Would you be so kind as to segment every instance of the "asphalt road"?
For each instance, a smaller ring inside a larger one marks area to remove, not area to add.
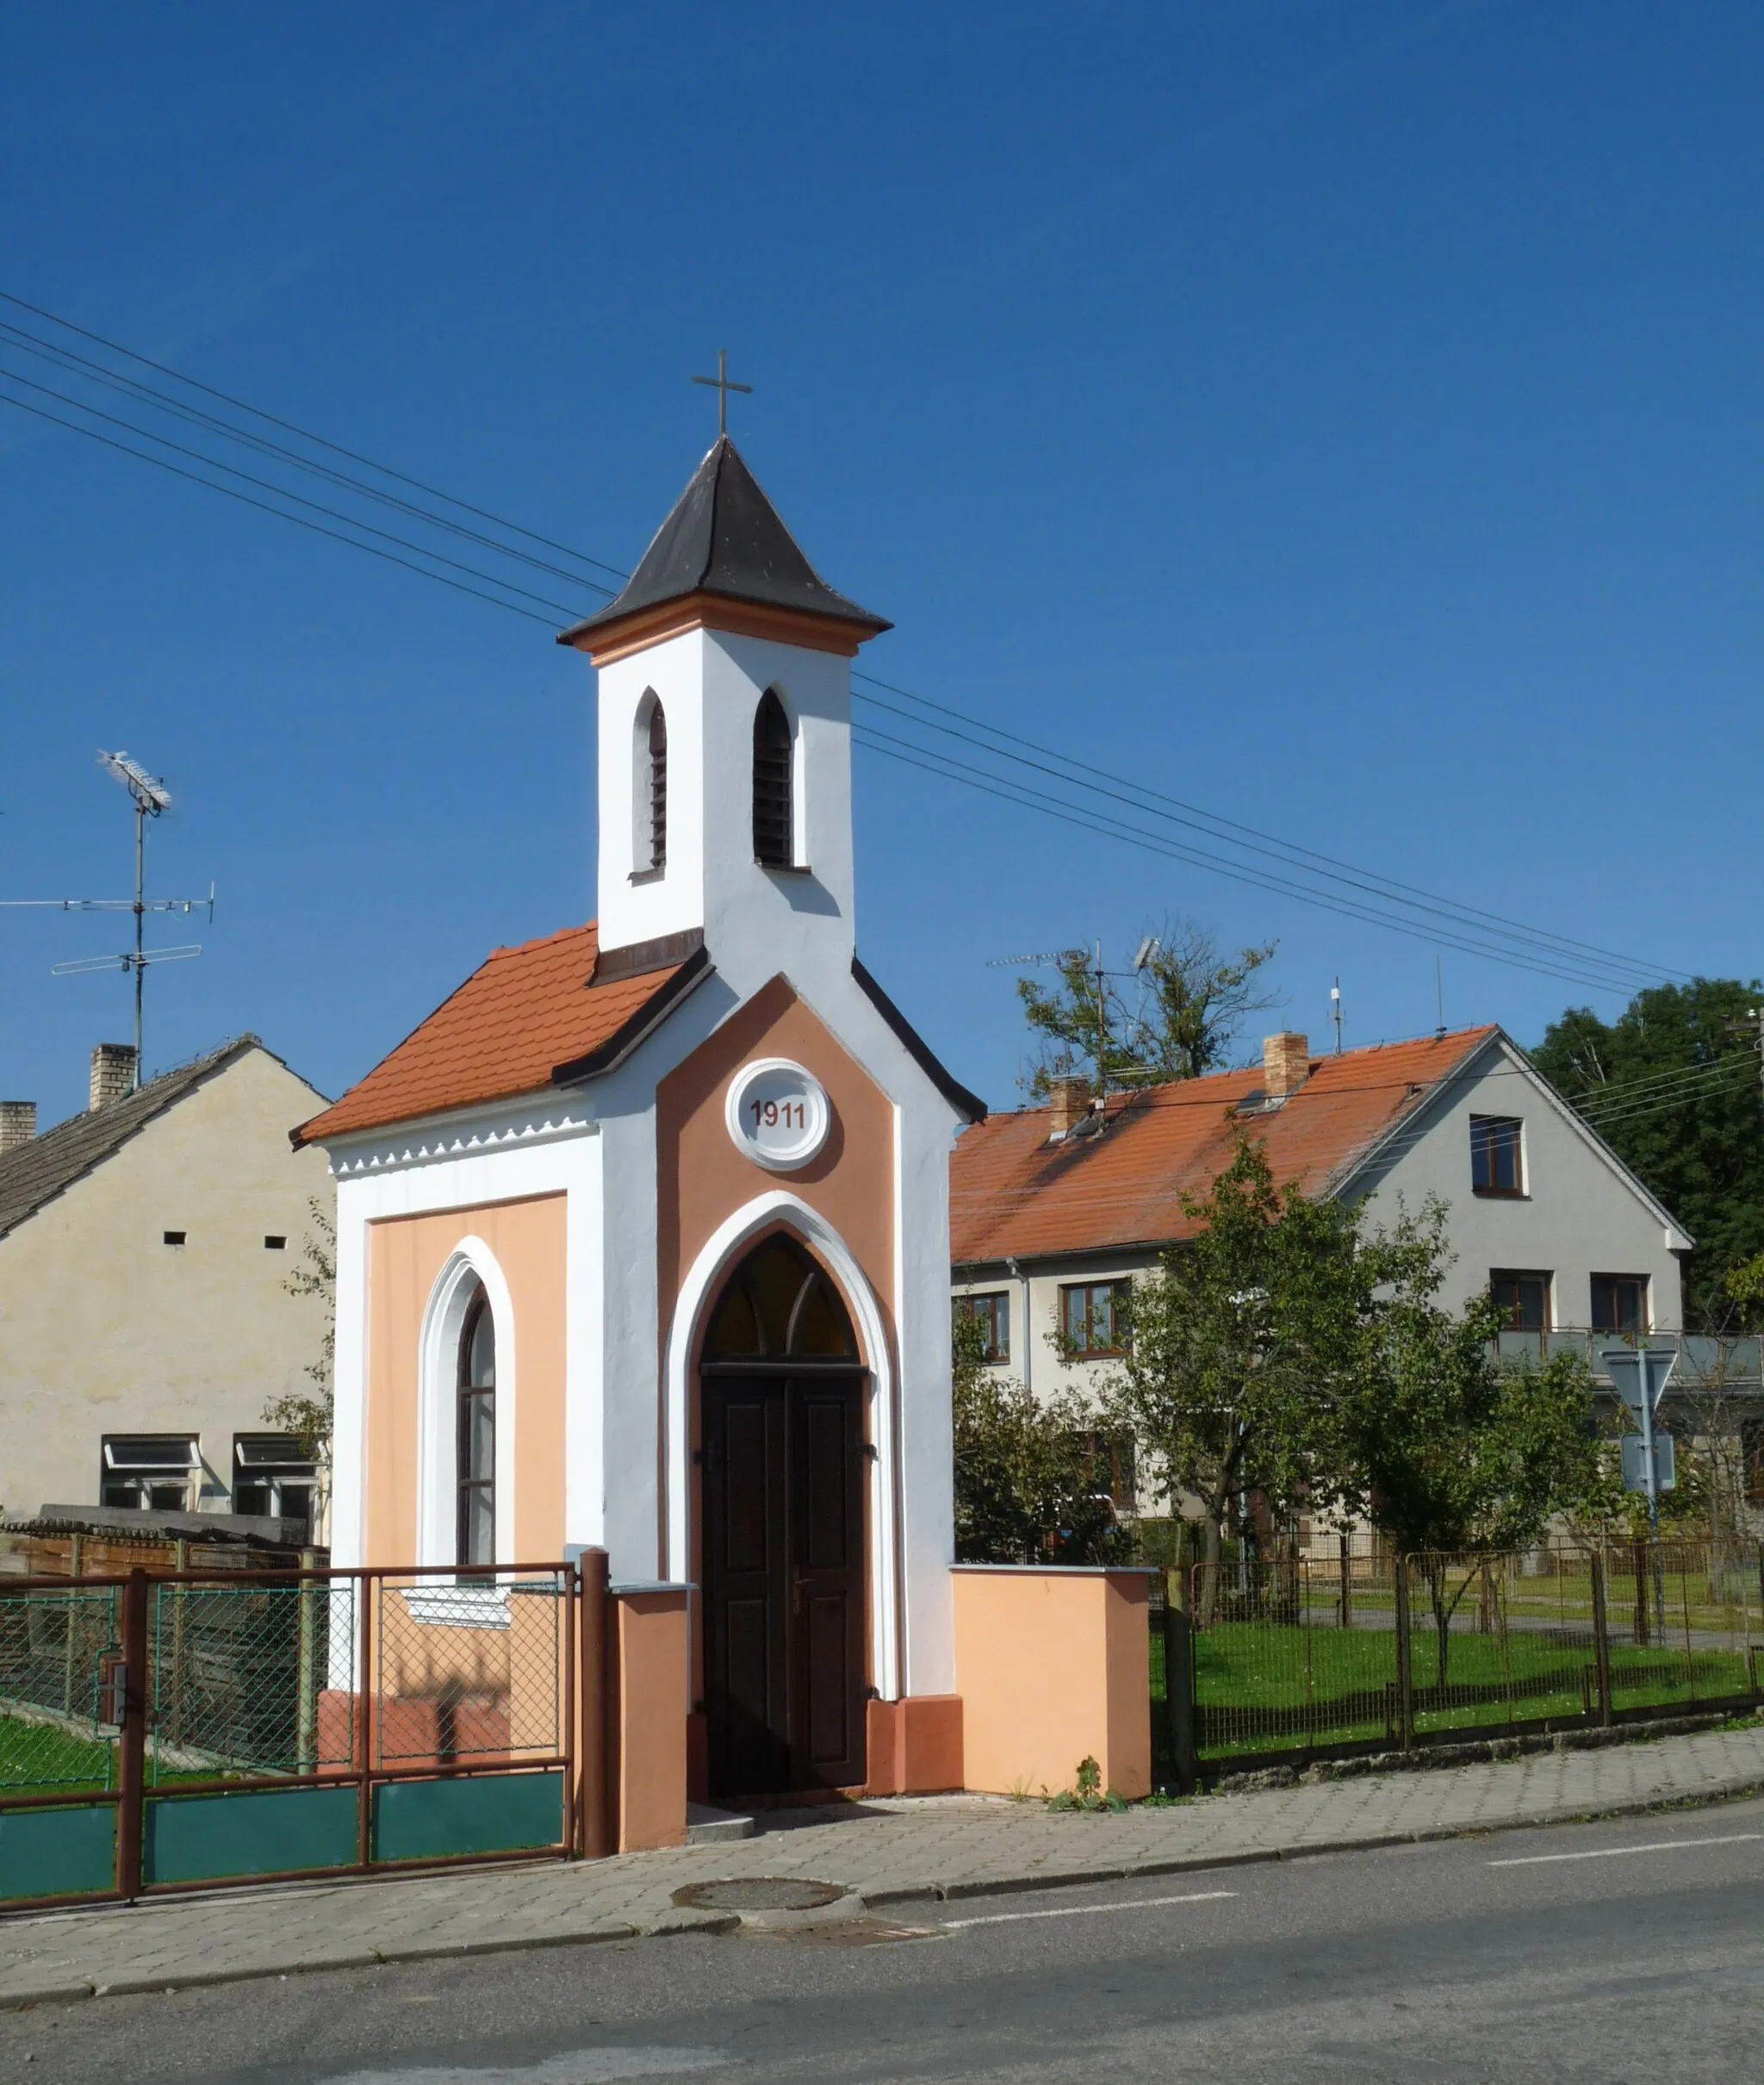
[[[200,2085],[579,2085],[624,2079],[1034,2082],[1180,2080],[1183,2085],[1446,2085],[1748,2080],[1764,2076],[1764,1802],[1145,1881],[891,1909],[867,1925],[778,1934],[662,1939],[253,1982],[0,2014],[0,2079],[78,2085],[174,2079]]]

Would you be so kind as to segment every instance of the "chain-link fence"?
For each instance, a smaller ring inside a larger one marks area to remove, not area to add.
[[[1550,1544],[1509,1554],[1420,1553],[1400,1559],[1366,1545],[1357,1553],[1204,1564],[1167,1581],[1183,1618],[1188,1700],[1171,1699],[1170,1631],[1159,1619],[1152,1630],[1152,1676],[1155,1721],[1177,1727],[1186,1708],[1193,1748],[1202,1759],[1280,1756],[1583,1720],[1605,1723],[1627,1714],[1757,1700],[1764,1639],[1764,1550],[1754,1544],[1646,1543],[1614,1545]]]
[[[0,1591],[0,1790],[39,1793],[111,1789],[115,1783],[117,1731],[105,1682],[120,1651],[120,1607],[116,1588]]]
[[[155,1583],[151,1589],[147,1771],[152,1784],[208,1775],[295,1776],[351,1765],[350,1719],[322,1713],[333,1658],[351,1671],[363,1580],[309,1575],[295,1579]]]
[[[604,1795],[579,1798],[574,1767],[576,1715],[603,1718],[606,1699],[600,1652],[578,1659],[580,1630],[606,1643],[604,1559],[586,1596],[581,1574],[568,1565],[433,1572],[346,1570],[132,1572],[126,1580],[0,1583],[0,1904],[121,1895],[273,1875],[360,1872],[384,1865],[561,1852],[605,1839]]]

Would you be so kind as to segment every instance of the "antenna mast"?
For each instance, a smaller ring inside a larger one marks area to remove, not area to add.
[[[145,916],[151,912],[189,913],[206,908],[210,922],[214,917],[214,893],[213,884],[207,899],[148,900],[145,894],[145,839],[147,819],[159,818],[172,801],[162,781],[148,775],[140,764],[120,750],[114,753],[100,751],[98,762],[129,792],[134,815],[134,885],[133,899],[0,900],[4,909],[56,909],[71,912],[128,912],[134,915],[134,948],[120,956],[82,958],[52,965],[52,974],[65,975],[120,968],[133,975],[134,1060],[131,1091],[141,1084],[145,971],[151,963],[195,958],[202,952],[199,943],[150,950],[144,946]]]

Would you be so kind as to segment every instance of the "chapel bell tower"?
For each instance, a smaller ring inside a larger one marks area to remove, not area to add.
[[[557,640],[587,653],[599,672],[599,975],[677,961],[702,938],[720,970],[764,976],[785,971],[804,982],[825,963],[848,973],[854,950],[849,658],[890,624],[827,587],[813,569],[726,434],[709,451],[617,600]]]

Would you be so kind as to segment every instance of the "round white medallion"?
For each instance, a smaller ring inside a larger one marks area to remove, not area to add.
[[[782,1172],[794,1171],[808,1163],[823,1147],[831,1124],[831,1107],[822,1084],[803,1067],[785,1059],[762,1059],[743,1067],[731,1081],[724,1113],[731,1139],[748,1157],[767,1169]]]

